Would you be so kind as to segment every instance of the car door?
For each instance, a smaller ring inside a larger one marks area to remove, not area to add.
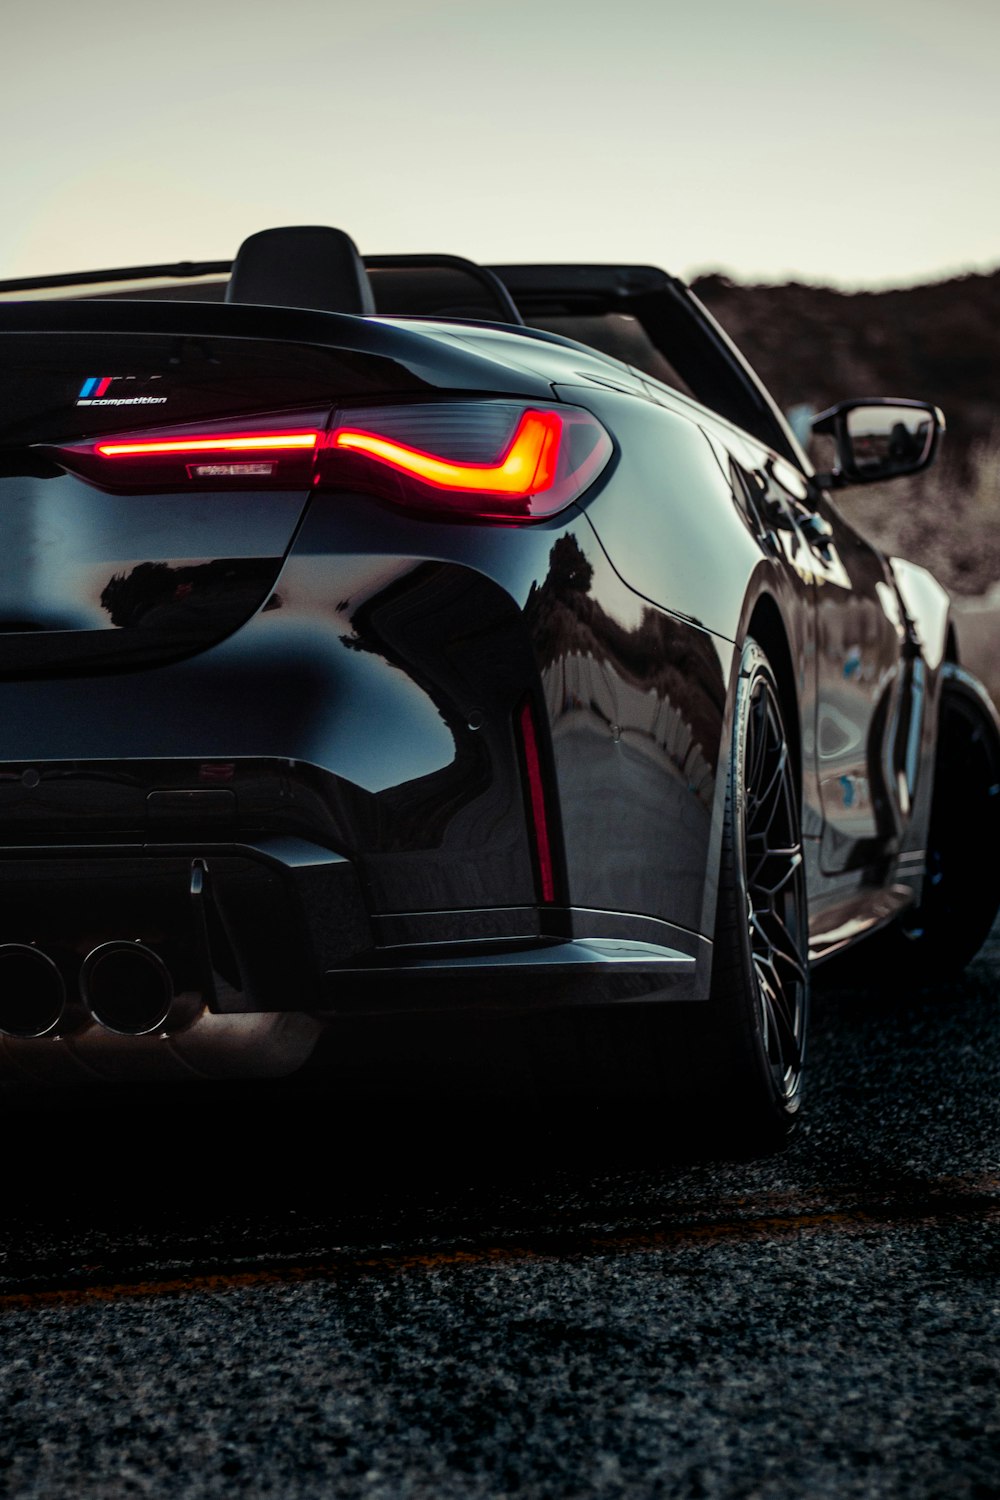
[[[862,538],[796,466],[729,433],[726,444],[761,527],[762,540],[786,565],[786,593],[795,602],[784,614],[800,634],[795,659],[808,663],[799,687],[803,748],[803,833],[819,839],[819,872],[826,876],[878,866],[895,855],[910,808],[908,789],[909,746],[915,743],[914,706],[920,702],[920,660],[908,651],[905,621],[891,573],[883,556]]]
[[[820,864],[827,875],[881,866],[896,856],[911,814],[913,769],[909,749],[919,732],[923,663],[910,637],[898,592],[885,557],[852,527],[825,494],[813,488],[809,499],[820,541],[814,548],[816,575],[816,765],[824,824]]]

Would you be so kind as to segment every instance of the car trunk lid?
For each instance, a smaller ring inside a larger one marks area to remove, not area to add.
[[[198,304],[15,303],[0,310],[0,675],[82,672],[144,666],[190,654],[221,640],[267,603],[309,496],[312,473],[307,435],[319,442],[337,404],[418,396],[444,389],[525,388],[525,377],[478,356],[436,344],[432,337],[355,318],[275,308],[203,307]],[[104,462],[97,449],[128,449],[124,462]],[[163,450],[196,439],[194,452],[164,455]]]

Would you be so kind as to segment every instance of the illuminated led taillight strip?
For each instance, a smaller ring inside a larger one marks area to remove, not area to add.
[[[160,455],[230,452],[249,453],[314,450],[321,436],[316,430],[299,432],[262,433],[170,440],[96,443],[96,453],[108,458]]]
[[[555,893],[554,870],[545,803],[545,791],[534,720],[530,702],[525,702],[518,718],[528,787],[529,801],[541,895],[544,902],[553,902]]]
[[[439,488],[471,492],[518,496],[529,496],[549,489],[555,480],[563,418],[557,412],[529,410],[524,412],[504,455],[495,463],[467,463],[453,462],[360,429],[339,428],[332,435],[329,446],[361,453]]]

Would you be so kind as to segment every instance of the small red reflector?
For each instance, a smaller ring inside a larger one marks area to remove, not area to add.
[[[330,441],[331,447],[359,452],[438,488],[473,493],[526,497],[547,490],[554,482],[563,423],[557,411],[526,410],[523,414],[505,453],[494,463],[463,463],[450,461],[363,430],[348,428],[337,428]]]
[[[219,782],[229,782],[233,780],[235,772],[235,763],[202,763],[199,769],[199,777],[200,781]]]
[[[555,893],[553,864],[545,804],[545,792],[534,720],[530,702],[525,702],[520,712],[519,723],[526,772],[540,888],[543,901],[552,903]]]

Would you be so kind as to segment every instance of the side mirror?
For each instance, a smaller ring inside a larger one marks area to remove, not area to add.
[[[831,474],[816,476],[819,483],[827,488],[882,481],[923,471],[933,462],[945,427],[944,417],[938,408],[928,403],[901,399],[870,398],[842,402],[817,415],[811,425],[813,433],[832,436],[836,444],[838,468]]]

